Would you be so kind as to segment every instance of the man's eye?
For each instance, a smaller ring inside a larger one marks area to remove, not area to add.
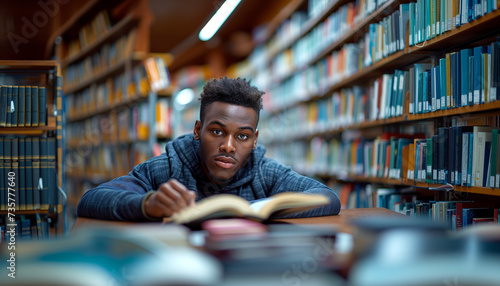
[[[245,134],[240,134],[239,137],[241,140],[245,140],[249,138],[249,136]]]
[[[212,130],[213,134],[217,135],[221,135],[222,133],[222,131],[220,130],[213,130],[213,132]]]

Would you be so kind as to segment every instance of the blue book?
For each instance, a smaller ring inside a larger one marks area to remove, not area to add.
[[[11,126],[13,127],[17,127],[18,125],[19,104],[19,87],[17,86],[13,86],[12,89],[12,100],[14,109],[11,116]]]
[[[447,109],[447,86],[446,79],[447,81],[446,72],[446,58],[443,58],[439,60],[440,72],[440,80],[441,90],[440,95],[441,93],[441,108],[442,110]]]
[[[469,67],[469,58],[472,54],[472,50],[470,49],[464,49],[460,51],[460,62],[461,68],[460,72],[461,78],[460,85],[461,105],[459,106],[468,106],[469,81],[468,77],[469,73],[469,69],[472,67]]]
[[[441,110],[441,74],[440,65],[437,65],[435,68],[435,84],[436,102],[436,110]]]
[[[415,4],[416,3],[412,2],[410,3],[409,4],[409,46],[413,46],[415,43],[414,38],[415,40]]]
[[[481,97],[482,83],[481,85],[482,77],[482,47],[481,46],[473,48],[474,67],[473,80],[474,85],[473,88],[474,91],[473,96],[473,104],[475,105],[480,103]]]

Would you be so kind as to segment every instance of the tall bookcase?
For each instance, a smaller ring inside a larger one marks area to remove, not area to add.
[[[56,56],[61,63],[67,112],[66,121],[66,188],[68,192],[68,214],[75,218],[77,204],[85,191],[99,184],[128,173],[137,164],[150,158],[154,153],[154,145],[160,140],[167,140],[171,137],[170,119],[156,113],[157,110],[169,114],[171,90],[164,90],[169,82],[168,70],[162,57],[149,54],[149,27],[152,20],[147,1],[90,1],[84,8],[76,13],[58,32],[59,38],[56,48]],[[158,80],[164,81],[157,84]]]
[[[62,130],[63,126],[62,91],[61,85],[62,79],[59,66],[56,61],[31,61],[1,60],[0,65],[1,105],[0,120],[0,168],[1,172],[0,229],[0,241],[7,236],[7,230],[16,228],[16,236],[22,239],[43,239],[65,233],[65,215],[63,211],[66,201],[63,189],[64,181],[64,163],[63,159],[64,151]]]
[[[237,76],[252,78],[257,85],[266,90],[259,140],[267,146],[269,154],[305,174],[327,179],[338,192],[345,206],[352,200],[351,206],[380,206],[383,196],[378,194],[378,189],[402,188],[411,193],[414,214],[420,191],[432,197],[427,202],[462,199],[473,200],[495,210],[496,220],[500,201],[499,174],[492,162],[498,162],[498,144],[492,148],[498,135],[490,129],[499,129],[500,99],[497,94],[497,88],[500,83],[499,64],[500,12],[497,1],[483,1],[469,8],[464,1],[443,0],[439,1],[372,1],[309,1],[298,0],[290,2],[268,27],[263,38],[249,58],[233,67]],[[490,172],[491,176],[482,175],[476,183],[462,182],[461,163],[470,157],[461,145],[464,133],[470,138],[480,129],[466,126],[489,126],[485,141],[490,143],[482,150],[472,140],[469,148],[475,157],[474,162],[485,163],[476,168],[474,163],[466,162],[473,170],[464,169],[464,176],[477,177],[477,170]],[[371,202],[363,205],[362,200]]]

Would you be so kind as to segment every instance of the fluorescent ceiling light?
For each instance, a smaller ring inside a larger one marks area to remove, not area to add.
[[[213,36],[218,30],[237,6],[241,0],[226,0],[223,4],[209,21],[202,29],[199,34],[199,40],[206,41],[212,38]]]

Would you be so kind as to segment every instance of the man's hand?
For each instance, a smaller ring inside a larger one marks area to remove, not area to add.
[[[181,183],[174,179],[171,179],[167,182],[162,184],[159,189],[147,198],[144,204],[146,214],[151,217],[156,217],[158,218],[171,216],[175,213],[189,206],[194,206],[195,204],[196,195],[194,191],[189,190]]]

